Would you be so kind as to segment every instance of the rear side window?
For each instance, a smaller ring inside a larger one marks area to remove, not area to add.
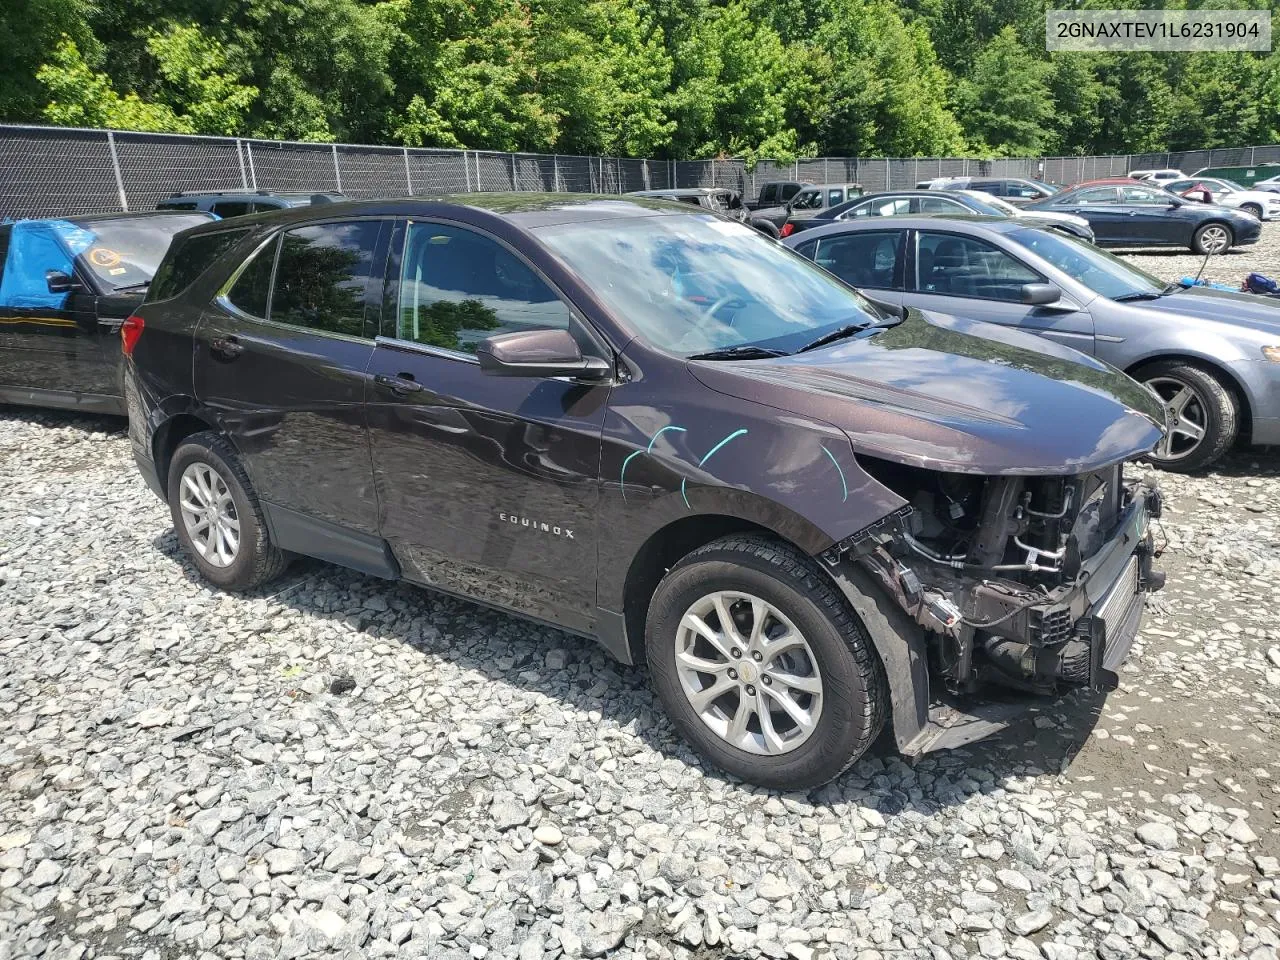
[[[244,269],[227,295],[227,300],[237,309],[251,316],[263,319],[267,318],[271,286],[271,279],[279,240],[274,240],[257,251]]]
[[[813,260],[821,266],[853,286],[878,289],[902,289],[900,265],[903,233],[899,231],[848,233],[819,240]]]
[[[328,223],[289,230],[283,236],[274,280],[270,317],[272,321],[346,336],[365,337],[365,313],[366,295],[382,222],[372,220]]]
[[[240,201],[220,201],[213,204],[212,209],[213,213],[222,218],[227,218],[246,215],[251,211],[251,202],[246,200]]]
[[[230,230],[175,239],[157,270],[149,289],[149,302],[170,299],[189,287],[215,260],[237,243],[247,234],[247,230]]]

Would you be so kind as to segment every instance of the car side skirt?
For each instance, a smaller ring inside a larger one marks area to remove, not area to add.
[[[127,412],[123,398],[118,396],[57,391],[19,387],[0,386],[0,403],[4,403],[24,406],[72,410],[118,416],[126,416]]]

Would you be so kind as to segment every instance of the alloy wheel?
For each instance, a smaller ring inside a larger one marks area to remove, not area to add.
[[[1167,433],[1153,453],[1152,458],[1163,461],[1175,461],[1184,459],[1196,451],[1204,438],[1206,430],[1206,402],[1196,389],[1181,380],[1170,377],[1156,377],[1145,382],[1160,396],[1166,413]]]
[[[789,753],[805,743],[817,728],[823,706],[823,682],[814,653],[804,636],[781,610],[755,595],[736,591],[718,591],[705,595],[690,606],[681,619],[676,638],[675,660],[681,689],[704,725],[729,744],[750,753],[773,755]]]
[[[240,524],[231,492],[222,477],[210,465],[200,462],[193,462],[183,471],[180,486],[180,509],[185,528],[192,545],[201,558],[214,567],[227,567],[235,561],[240,545]]]
[[[1201,241],[1203,249],[1212,253],[1220,253],[1228,249],[1230,237],[1226,228],[1219,225],[1210,225],[1201,234]]]

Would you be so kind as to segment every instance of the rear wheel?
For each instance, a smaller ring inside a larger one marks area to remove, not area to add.
[[[676,564],[659,585],[651,601],[646,632],[647,659],[657,693],[681,734],[712,764],[750,782],[778,789],[807,789],[831,780],[860,758],[883,728],[888,696],[883,669],[860,622],[845,599],[812,560],[788,546],[763,537],[733,535],[698,549]]]
[[[200,432],[186,438],[171,457],[167,483],[168,501],[179,541],[204,578],[225,589],[244,590],[266,583],[283,572],[290,557],[270,543],[260,506],[249,480],[231,445],[213,432]]]
[[[1195,230],[1192,242],[1192,250],[1200,255],[1224,253],[1234,244],[1234,237],[1230,227],[1221,223],[1206,223]]]
[[[1222,456],[1234,441],[1238,430],[1238,413],[1234,397],[1218,378],[1204,369],[1181,361],[1161,361],[1135,371],[1134,378],[1154,389],[1160,397],[1165,409],[1168,431],[1165,437],[1148,458],[1154,465],[1176,472],[1191,472],[1212,464]]]

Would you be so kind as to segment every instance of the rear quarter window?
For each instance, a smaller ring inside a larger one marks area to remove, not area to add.
[[[218,258],[248,234],[247,229],[198,234],[194,236],[176,238],[173,242],[156,272],[148,292],[147,302],[170,299],[186,289]]]

